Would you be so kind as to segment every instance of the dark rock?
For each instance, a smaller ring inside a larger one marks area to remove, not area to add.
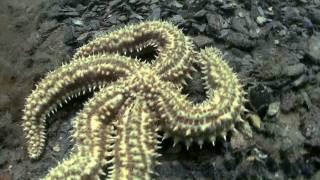
[[[245,137],[242,133],[238,133],[234,135],[233,135],[231,139],[231,146],[233,150],[243,150],[247,148],[248,148],[249,144],[249,143],[245,138]]]
[[[90,38],[92,38],[92,33],[88,32],[86,33],[84,33],[80,35],[77,39],[78,44],[83,44],[87,43]]]
[[[199,35],[195,37],[193,37],[193,40],[198,47],[202,48],[208,45],[210,45],[214,43],[214,40],[211,38],[203,35]]]
[[[320,35],[314,35],[313,37],[312,35],[308,41],[307,52],[306,52],[308,56],[309,56],[311,61],[317,64],[320,64]]]
[[[161,16],[161,8],[159,7],[154,7],[156,8],[151,8],[151,14],[149,18],[151,20],[159,20]]]
[[[65,28],[64,39],[64,43],[68,45],[72,44],[74,43],[76,38],[74,33],[74,29],[73,26],[66,26]]]
[[[171,0],[173,1],[169,1],[171,2],[167,5],[172,8],[174,8],[172,9],[178,8],[178,9],[183,7],[183,4],[182,4],[176,0]]]
[[[139,14],[135,13],[132,13],[129,18],[132,19],[142,20],[145,18]]]
[[[292,65],[290,65],[285,67],[284,71],[286,75],[290,77],[293,76],[298,76],[302,74],[306,71],[306,66],[304,64],[300,63]]]
[[[75,11],[77,10],[70,7],[70,8],[63,9],[59,6],[57,5],[53,5],[55,6],[50,7],[47,12],[45,12],[47,17],[50,19],[57,19],[59,21],[63,20],[70,17],[78,17],[80,16],[79,12]]]
[[[43,37],[38,33],[40,32],[33,32],[33,34],[32,32],[28,38],[27,39],[25,44],[24,42],[24,49],[26,53],[30,54],[30,55],[34,53],[35,49],[42,43],[43,39]]]
[[[313,106],[308,94],[305,92],[307,91],[301,90],[300,93],[302,101],[306,106],[309,110],[312,106]]]
[[[33,66],[34,62],[32,58],[29,58],[25,59],[23,63],[26,68],[31,68]]]
[[[314,26],[310,19],[306,17],[303,17],[303,28],[307,29],[307,31],[312,32],[314,27]]]
[[[246,20],[244,18],[234,17],[231,20],[231,25],[232,29],[233,29],[239,32],[244,33],[248,33],[248,31],[246,27],[245,28],[246,24]]]
[[[169,19],[173,24],[178,25],[184,24],[186,22],[184,18],[180,15],[175,15],[170,18]]]
[[[261,116],[259,117],[263,117],[268,107],[271,102],[272,98],[272,90],[266,86],[259,84],[255,86],[250,88],[249,89],[249,100],[251,107]]]
[[[21,16],[17,18],[15,22],[15,27],[18,29],[26,25],[27,22],[28,24],[29,20],[27,16]]]
[[[40,28],[39,31],[42,34],[47,34],[51,32],[56,29],[59,25],[57,20],[53,19],[55,20],[45,21],[41,24],[39,28]]]
[[[302,75],[293,81],[292,84],[294,87],[299,87],[307,83],[309,79],[307,75],[304,74]]]
[[[111,2],[110,0],[108,4],[110,9],[115,6],[119,5],[122,1],[123,0],[112,0]]]
[[[233,2],[229,2],[227,3],[223,3],[225,4],[220,7],[224,10],[232,10],[232,11],[236,9],[238,7],[237,3]]]
[[[280,109],[283,111],[281,112],[287,113],[296,107],[298,102],[297,101],[297,97],[295,93],[291,91],[287,91],[289,92],[285,92],[281,94],[281,100]]]
[[[313,7],[311,8],[310,8],[308,12],[310,17],[310,18],[314,23],[319,25],[320,23],[320,9],[318,8]]]
[[[204,9],[202,9],[200,10],[194,14],[194,17],[202,17],[206,15],[207,13],[208,12]]]
[[[224,28],[225,25],[224,25],[226,22],[224,18],[220,15],[218,14],[214,14],[210,13],[206,15],[206,20],[207,18],[208,25],[210,29],[211,30],[215,32],[219,32],[222,28]]]
[[[298,8],[294,7],[285,7],[281,9],[283,10],[282,11],[284,15],[284,18],[285,22],[290,24],[294,22],[300,21],[301,19],[300,13]]]
[[[301,122],[303,123],[302,126],[302,132],[305,137],[309,139],[311,145],[314,146],[320,146],[320,130],[319,132],[320,127],[320,123],[319,119],[320,115],[320,110],[318,107],[314,106],[312,106],[308,112],[304,114],[303,119]]]
[[[311,101],[313,104],[319,107],[320,107],[320,87],[317,87],[313,89],[308,93]]]
[[[88,25],[90,30],[98,30],[100,28],[100,24],[99,20],[91,19],[93,20],[90,20]]]
[[[206,24],[202,24],[200,25],[196,23],[192,23],[192,27],[197,30],[197,31],[202,33],[203,32],[204,32],[206,28]]]
[[[78,5],[79,3],[83,5],[85,5],[89,4],[90,0],[60,0],[61,7],[62,6],[69,6],[74,7]]]
[[[166,161],[161,163],[163,164],[162,165],[155,168],[158,173],[162,175],[163,179],[185,179],[188,177],[190,177],[190,171],[186,171],[186,170],[179,161],[174,161],[170,162]]]
[[[118,20],[124,22],[128,20],[127,16],[123,15],[122,15],[118,17]]]
[[[2,167],[7,163],[8,163],[10,156],[9,157],[9,152],[7,152],[3,150],[0,149],[0,169]]]
[[[236,47],[243,49],[247,49],[251,48],[255,46],[256,42],[255,40],[250,38],[248,35],[242,33],[231,31],[233,30],[225,30],[227,31],[222,31],[221,34],[220,38],[224,39],[225,41]]]

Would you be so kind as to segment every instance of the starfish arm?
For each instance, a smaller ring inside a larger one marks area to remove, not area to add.
[[[175,137],[177,141],[184,138],[188,146],[193,141],[197,141],[202,145],[203,140],[210,139],[213,143],[217,135],[225,136],[226,132],[227,131],[233,128],[235,121],[241,121],[241,114],[245,109],[243,105],[244,101],[244,92],[236,76],[228,65],[222,60],[219,52],[216,49],[208,48],[201,51],[199,57],[203,75],[204,73],[203,81],[204,79],[208,95],[207,100],[199,104],[194,104],[187,100],[186,96],[184,96],[172,90],[172,85],[163,83],[158,98],[158,111],[159,115],[162,119],[162,127],[167,134]]]
[[[186,74],[192,71],[188,68],[193,59],[193,46],[191,41],[188,37],[184,36],[183,32],[169,22],[152,21],[145,22],[133,25],[129,25],[100,37],[89,43],[81,47],[74,56],[74,58],[85,57],[96,54],[109,53],[119,53],[125,55],[129,55],[133,56],[138,54],[143,49],[151,46],[157,50],[157,55],[153,69],[161,76],[163,80],[168,80],[177,82],[181,82]]]
[[[122,179],[120,180],[133,179],[144,179],[146,180],[151,179],[153,173],[153,169],[156,163],[156,159],[159,155],[156,151],[160,142],[157,139],[157,135],[154,119],[149,108],[146,103],[145,100],[135,99],[124,111],[118,118],[118,122],[117,131],[118,138],[113,147],[113,152],[114,156],[112,160],[111,174],[109,175],[109,179],[115,180]]]
[[[125,103],[127,91],[126,87],[118,83],[103,89],[95,94],[95,96],[86,103],[83,110],[77,115],[74,121],[74,128],[72,136],[75,143],[75,147],[69,158],[66,159],[56,167],[50,170],[45,179],[49,180],[68,179],[99,179],[99,175],[103,175],[105,173],[101,170],[107,163],[106,158],[112,155],[112,147],[114,143],[115,137],[114,138],[116,132],[114,128],[114,124],[112,123],[113,117],[117,115],[118,111]]]
[[[58,106],[74,97],[83,94],[87,91],[91,91],[98,86],[103,87],[108,83],[127,76],[136,66],[135,61],[130,61],[129,58],[116,55],[110,55],[106,54],[104,55],[99,55],[87,57],[85,61],[80,59],[71,62],[71,63],[63,66],[47,75],[37,86],[30,96],[26,99],[26,103],[24,108],[23,123],[23,129],[26,136],[28,153],[31,158],[37,158],[41,153],[44,146],[45,138],[45,121],[46,117],[55,112]]]

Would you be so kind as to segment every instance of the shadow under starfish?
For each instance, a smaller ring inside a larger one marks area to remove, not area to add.
[[[197,52],[193,50],[191,41],[181,31],[168,22],[156,21],[150,21],[134,25],[130,25],[100,37],[79,49],[69,64],[65,65],[50,73],[40,82],[26,101],[23,119],[23,129],[26,136],[28,153],[31,158],[38,158],[43,150],[45,139],[45,120],[58,106],[74,97],[85,93],[99,86],[100,88],[89,101],[85,103],[83,110],[77,114],[73,122],[73,130],[72,135],[75,145],[71,154],[56,167],[50,170],[45,179],[60,179],[64,178],[79,179],[99,179],[100,175],[104,174],[103,167],[108,166],[107,179],[152,179],[153,167],[157,164],[156,159],[159,155],[156,151],[159,147],[158,131],[164,131],[164,137],[174,137],[175,143],[181,140],[189,147],[192,142],[196,142],[201,146],[206,139],[214,143],[217,136],[225,136],[227,131],[234,129],[234,123],[243,121],[240,116],[245,110],[243,105],[245,101],[244,92],[237,77],[222,59],[220,53],[217,49],[209,48]],[[181,94],[181,88],[185,81],[195,69],[192,63],[198,63],[201,68],[205,87],[207,91],[207,99],[199,104],[194,104],[188,100],[186,96]],[[155,49],[154,59],[150,63],[142,62],[139,56],[144,50],[151,47]]]

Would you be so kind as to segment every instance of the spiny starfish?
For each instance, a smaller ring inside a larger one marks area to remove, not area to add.
[[[237,77],[222,59],[218,50],[211,48],[206,48],[198,53],[193,50],[191,41],[181,31],[168,22],[152,21],[134,25],[130,25],[100,37],[79,49],[71,62],[50,73],[40,82],[32,93],[26,100],[23,119],[23,129],[26,135],[28,155],[34,159],[39,157],[43,150],[45,142],[45,119],[60,106],[71,99],[99,87],[90,100],[86,102],[82,111],[78,113],[73,122],[73,130],[72,135],[75,145],[69,156],[56,167],[50,170],[45,179],[98,179],[104,176],[103,167],[107,167],[107,179],[152,179],[153,168],[157,163],[156,158],[160,155],[156,152],[160,144],[158,131],[164,132],[164,138],[171,136],[175,139],[175,143],[181,140],[189,147],[192,142],[196,142],[202,146],[204,140],[208,140],[214,143],[217,136],[224,137],[227,131],[234,129],[234,123],[242,121],[241,114],[245,109],[243,105],[245,99],[243,90]],[[186,95],[181,94],[182,85],[194,70],[193,63],[199,64],[207,93],[207,99],[202,103],[194,104],[188,100]],[[154,59],[149,63],[141,61],[144,52],[153,48]]]

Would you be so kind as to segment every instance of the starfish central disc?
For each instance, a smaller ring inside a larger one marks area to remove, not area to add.
[[[133,84],[136,84],[136,88],[138,88],[134,91],[141,93],[147,93],[145,92],[151,93],[155,92],[156,88],[159,84],[160,80],[158,75],[155,72],[150,66],[143,66],[139,68],[133,76]]]

